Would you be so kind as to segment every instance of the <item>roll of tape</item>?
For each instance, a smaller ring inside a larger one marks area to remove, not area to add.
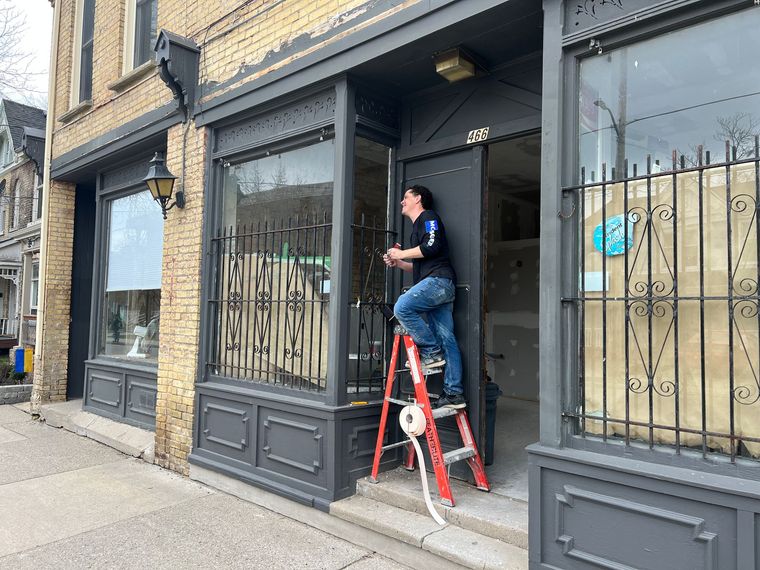
[[[399,422],[403,431],[408,434],[414,436],[419,436],[424,434],[426,426],[426,420],[422,409],[416,406],[405,406],[401,411],[399,417]]]

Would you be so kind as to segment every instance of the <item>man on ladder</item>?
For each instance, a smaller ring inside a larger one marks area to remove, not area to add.
[[[463,391],[461,354],[454,334],[453,310],[456,276],[450,261],[445,229],[442,220],[432,209],[433,196],[429,188],[415,184],[407,189],[401,202],[401,213],[410,219],[413,225],[409,250],[395,247],[388,250],[384,258],[386,265],[412,273],[414,286],[400,296],[393,310],[398,320],[415,342],[419,351],[422,368],[428,370],[446,366],[444,373],[444,392],[438,400],[436,407],[459,409],[466,407]]]

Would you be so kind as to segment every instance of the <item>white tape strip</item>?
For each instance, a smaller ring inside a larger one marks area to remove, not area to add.
[[[422,449],[416,437],[425,433],[426,425],[426,419],[423,410],[416,406],[405,406],[401,411],[399,417],[399,422],[402,429],[411,439],[418,459],[424,498],[427,507],[431,515],[436,522],[442,526],[446,524],[445,520],[438,514],[433,505],[430,497],[427,478],[427,474]]]

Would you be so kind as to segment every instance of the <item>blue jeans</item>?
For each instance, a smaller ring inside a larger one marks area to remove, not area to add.
[[[455,292],[455,286],[451,279],[437,277],[429,277],[422,280],[400,296],[394,307],[394,312],[398,320],[405,328],[416,343],[421,357],[426,357],[443,353],[446,363],[444,374],[444,391],[448,394],[463,394],[461,354],[454,334],[453,307]],[[423,314],[427,317],[427,323],[423,318]]]

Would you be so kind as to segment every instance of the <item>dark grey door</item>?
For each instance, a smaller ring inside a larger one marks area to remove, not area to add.
[[[89,355],[89,341],[94,242],[95,220],[95,191],[94,184],[77,184],[75,195],[75,213],[73,255],[70,338],[67,377],[67,399],[81,398],[83,394],[85,371],[85,362]]]
[[[423,159],[406,162],[404,166],[404,184],[400,191],[413,184],[420,184],[429,188],[434,196],[434,209],[441,217],[446,228],[452,259],[457,275],[457,292],[455,304],[455,331],[462,355],[464,381],[470,419],[478,444],[483,449],[480,436],[484,418],[481,418],[483,373],[483,310],[482,293],[484,241],[482,228],[484,196],[484,147],[478,146]],[[459,447],[459,442],[454,422],[439,427],[443,448]],[[428,392],[438,393],[442,386],[441,375],[429,377]],[[408,236],[411,228],[409,221],[404,219],[404,236]]]

